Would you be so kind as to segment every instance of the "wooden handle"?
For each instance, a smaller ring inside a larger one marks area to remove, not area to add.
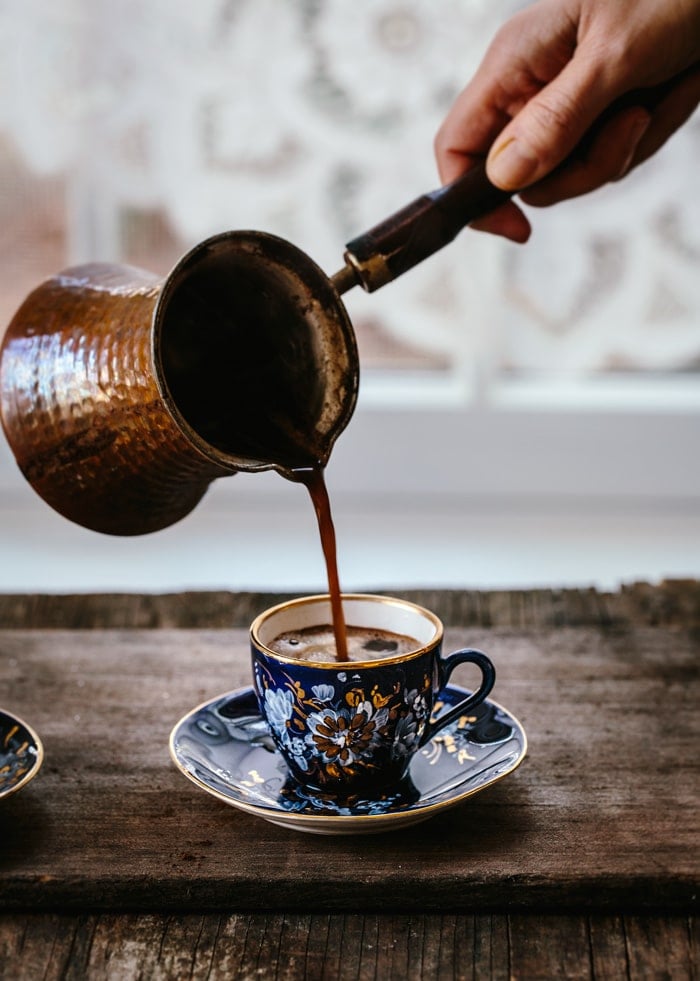
[[[450,184],[421,196],[346,245],[345,262],[353,271],[355,281],[359,281],[366,291],[371,292],[404,273],[449,243],[468,224],[493,210],[510,198],[511,193],[498,188],[489,181],[486,175],[485,162],[480,162]]]
[[[484,161],[477,164],[450,184],[423,195],[347,244],[344,257],[346,265],[332,278],[336,291],[342,293],[358,283],[370,293],[404,273],[453,240],[460,230],[507,201],[515,193],[502,190],[488,180]],[[681,76],[677,76],[662,85],[646,89],[628,92],[612,104],[593,125],[570,156],[583,156],[601,128],[612,116],[626,108],[638,105],[651,110],[679,83]]]

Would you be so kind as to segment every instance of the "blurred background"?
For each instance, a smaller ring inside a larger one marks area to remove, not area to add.
[[[700,208],[695,179],[700,148],[699,114],[662,151],[624,182],[532,216],[534,235],[525,248],[466,230],[453,244],[398,281],[369,296],[356,289],[344,297],[360,346],[362,377],[359,406],[333,452],[327,472],[338,536],[341,581],[345,589],[438,586],[474,588],[585,585],[613,588],[624,581],[700,576]],[[521,4],[512,0],[442,0],[438,17],[432,0],[379,0],[358,6],[337,0],[125,0],[29,0],[0,10],[0,329],[42,278],[73,264],[93,260],[123,261],[165,275],[183,252],[214,232],[252,227],[288,238],[331,274],[341,266],[344,243],[438,183],[431,142],[442,118],[476,66],[496,29]],[[80,529],[51,511],[25,483],[3,438],[0,449],[0,591],[174,590],[191,588],[325,590],[324,570],[313,513],[304,489],[270,473],[219,479],[191,515],[170,529],[141,538],[115,539]]]

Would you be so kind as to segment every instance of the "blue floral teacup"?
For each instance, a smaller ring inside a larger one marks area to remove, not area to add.
[[[390,642],[370,643],[366,659],[359,650],[359,660],[337,661],[332,655],[320,660],[301,659],[289,653],[289,643],[280,654],[279,635],[308,635],[309,629],[332,622],[328,596],[314,596],[288,601],[261,614],[250,627],[254,683],[260,708],[275,743],[292,776],[303,785],[344,796],[360,793],[365,797],[382,796],[406,776],[413,755],[442,729],[481,703],[492,689],[496,674],[490,659],[480,651],[468,649],[442,654],[443,625],[432,612],[404,600],[371,595],[343,595],[343,609],[348,630],[378,631],[378,636],[401,635],[405,642],[396,654]],[[467,662],[475,663],[482,673],[481,687],[432,722],[431,712],[456,665]]]

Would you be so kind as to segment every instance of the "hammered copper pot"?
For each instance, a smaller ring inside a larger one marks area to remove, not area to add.
[[[482,162],[450,184],[421,196],[345,246],[344,266],[330,279],[308,256],[286,241],[258,231],[228,232],[205,241],[185,256],[164,281],[132,267],[95,264],[70,269],[45,282],[27,298],[8,329],[0,357],[0,401],[4,429],[20,468],[37,492],[61,514],[90,529],[117,534],[139,534],[166,527],[189,513],[215,477],[236,472],[275,469],[289,476],[295,470],[325,465],[334,443],[354,412],[360,371],[354,334],[340,295],[357,284],[372,293],[442,248],[467,224],[506,201],[510,194],[490,184]]]
[[[21,471],[38,494],[63,516],[92,530],[119,535],[143,534],[169,526],[193,510],[214,478],[241,471],[278,470],[283,473],[326,462],[333,444],[354,411],[358,384],[358,359],[352,326],[331,282],[309,258],[285,241],[261,233],[230,232],[205,241],[188,253],[164,280],[128,265],[92,264],[71,268],[44,282],[24,301],[7,330],[0,355],[0,403],[4,430]]]

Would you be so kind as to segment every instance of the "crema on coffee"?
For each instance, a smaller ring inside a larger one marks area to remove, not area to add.
[[[405,654],[419,649],[422,645],[414,638],[383,629],[346,625],[347,659],[354,662],[371,661]],[[323,624],[281,633],[268,645],[274,652],[282,656],[315,662],[331,662],[337,660],[337,655],[334,631],[332,624]]]

